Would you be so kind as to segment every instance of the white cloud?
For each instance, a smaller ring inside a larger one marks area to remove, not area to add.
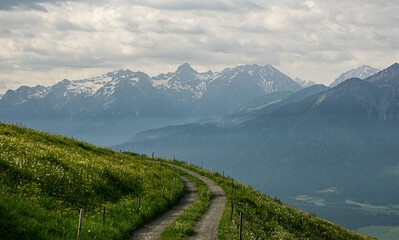
[[[392,1],[351,0],[341,1],[306,0],[302,1],[287,0],[273,1],[215,0],[193,1],[174,0],[165,2],[160,0],[146,1],[141,0],[131,1],[124,0],[108,1],[55,1],[35,1],[19,1],[17,5],[7,1],[0,5],[0,26],[0,78],[8,80],[8,86],[16,86],[18,81],[28,85],[35,85],[39,83],[53,83],[64,78],[82,78],[89,74],[100,74],[106,71],[121,68],[128,68],[145,71],[152,74],[174,70],[179,63],[189,62],[200,70],[215,70],[240,64],[272,64],[290,76],[327,84],[341,73],[351,68],[366,64],[383,69],[399,59],[399,16],[399,3]]]

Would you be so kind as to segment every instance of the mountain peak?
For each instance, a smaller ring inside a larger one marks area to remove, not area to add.
[[[309,81],[301,79],[298,77],[297,77],[293,80],[296,82],[300,85],[305,88],[308,87],[315,85],[316,85],[316,83],[310,80]]]
[[[337,78],[335,79],[333,83],[331,83],[330,87],[334,87],[338,85],[348,79],[352,78],[356,78],[365,79],[370,76],[380,71],[380,70],[367,65],[362,65],[361,67],[355,68],[343,73]]]
[[[185,72],[192,73],[196,73],[198,72],[194,70],[188,63],[183,63],[185,64],[180,65],[177,70],[176,72],[179,73]]]
[[[395,63],[388,68],[391,68],[398,69],[399,68],[399,64],[397,63]]]
[[[378,86],[382,87],[386,86],[399,85],[399,65],[398,63],[394,63],[394,64],[383,70],[382,70],[364,80],[366,81],[375,84]]]

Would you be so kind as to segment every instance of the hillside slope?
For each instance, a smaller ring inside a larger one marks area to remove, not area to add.
[[[195,124],[165,127],[161,129],[142,132],[120,147],[145,153],[155,151],[158,156],[173,157],[184,159],[190,158],[192,163],[204,165],[215,170],[222,170],[239,180],[251,185],[265,193],[277,197],[309,211],[314,212],[345,227],[353,229],[373,225],[396,226],[399,218],[398,206],[399,166],[397,158],[399,151],[399,91],[398,64],[395,64],[365,80],[357,79],[350,79],[335,87],[296,102],[284,105],[270,113],[256,117],[237,126],[232,127],[213,124]],[[367,208],[362,206],[378,206]]]
[[[333,223],[317,217],[313,214],[306,213],[283,203],[278,199],[270,197],[248,186],[216,172],[206,170],[191,164],[184,163],[179,161],[163,160],[164,161],[178,165],[196,172],[213,180],[219,184],[227,194],[228,201],[226,205],[218,231],[218,239],[239,239],[240,212],[242,215],[242,239],[271,239],[276,240],[284,239],[288,240],[311,239],[329,239],[333,240],[366,239],[372,239],[339,226]]]
[[[0,239],[74,239],[77,235],[77,229],[79,209],[83,208],[85,212],[81,239],[124,239],[136,228],[165,211],[178,201],[183,192],[183,185],[181,181],[177,181],[176,190],[172,195],[173,180],[180,179],[177,174],[167,168],[151,162],[142,161],[142,157],[136,154],[115,152],[109,149],[101,148],[66,137],[52,135],[17,126],[0,123]],[[102,208],[106,206],[106,222],[102,223]],[[138,203],[137,196],[142,196],[140,214],[137,209]],[[160,190],[166,186],[165,198],[161,197]]]
[[[81,239],[124,239],[137,227],[164,211],[176,201],[182,193],[182,183],[178,182],[175,193],[171,191],[173,180],[177,175],[164,165],[155,163],[148,158],[131,153],[120,153],[61,136],[51,135],[17,126],[0,123],[0,144],[1,148],[0,163],[0,226],[0,239],[77,239],[78,209],[83,207],[86,212],[83,223]],[[231,239],[237,237],[237,211],[245,212],[243,233],[246,238],[267,239],[370,239],[284,204],[244,185],[236,182],[237,197],[235,201],[235,211],[231,224],[228,219],[230,214],[232,195],[229,179],[174,160],[173,163],[189,168],[213,179],[220,184],[228,195],[229,202],[225,209],[222,222],[219,226],[219,239]],[[142,195],[140,213],[137,212],[137,195]],[[102,223],[102,207],[107,209],[105,222]],[[162,198],[158,190],[166,186],[165,197]]]

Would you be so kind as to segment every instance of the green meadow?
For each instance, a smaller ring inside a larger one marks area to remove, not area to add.
[[[168,167],[146,161],[146,157],[135,154],[117,152],[109,149],[97,147],[74,139],[40,132],[14,125],[0,123],[0,239],[77,239],[80,209],[84,209],[83,219],[80,239],[124,239],[135,229],[165,211],[178,202],[183,193],[183,184],[178,175]],[[177,179],[176,190],[172,191],[174,179]],[[138,209],[138,199],[141,195],[140,209]],[[103,224],[103,210],[105,206],[105,220]],[[165,190],[163,198],[161,191],[164,186]]]

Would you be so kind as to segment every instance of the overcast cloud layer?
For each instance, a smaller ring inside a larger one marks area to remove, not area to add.
[[[168,0],[138,0],[134,1],[122,0],[85,0],[81,1],[19,0],[1,0],[0,8],[0,94],[9,88],[14,89],[21,85],[49,85],[64,79],[81,79],[122,68],[128,68],[134,71],[141,70],[152,75],[175,70],[181,63],[188,62],[198,71],[217,70],[243,64],[271,64],[293,78],[297,77],[329,85],[340,73],[364,64],[383,69],[399,60],[399,1],[381,0],[317,0],[313,1],[283,0],[254,1],[234,0]]]

